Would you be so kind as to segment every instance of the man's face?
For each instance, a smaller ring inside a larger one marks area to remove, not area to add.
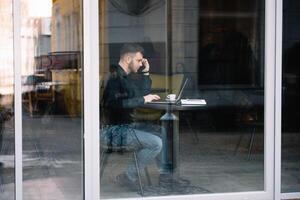
[[[135,73],[137,73],[138,69],[142,66],[143,55],[139,52],[138,52],[134,54],[133,53],[131,57],[131,61],[129,63],[128,67],[130,71],[130,72]]]

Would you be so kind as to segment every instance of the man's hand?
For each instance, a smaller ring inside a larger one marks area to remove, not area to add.
[[[145,96],[144,95],[144,99],[145,103],[150,102],[154,100],[158,100],[161,98],[157,95],[153,94],[149,94]]]
[[[142,63],[145,68],[144,67],[143,72],[149,72],[150,68],[150,66],[148,60],[145,58],[143,58],[142,61]]]

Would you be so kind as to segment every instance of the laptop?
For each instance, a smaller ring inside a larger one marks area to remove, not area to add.
[[[188,81],[188,78],[186,78],[180,89],[176,99],[171,101],[169,100],[154,100],[150,102],[146,103],[149,104],[176,104],[180,102],[184,89],[185,88]]]

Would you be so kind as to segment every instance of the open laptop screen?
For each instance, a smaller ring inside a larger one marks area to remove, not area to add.
[[[176,101],[162,100],[156,100],[151,102],[147,102],[151,104],[152,103],[156,103],[160,104],[159,103],[163,104],[168,103],[168,104],[173,103],[171,104],[176,103],[181,99],[184,89],[185,88],[188,81],[188,79],[187,77],[184,81],[184,83],[182,84],[176,99],[174,100]]]

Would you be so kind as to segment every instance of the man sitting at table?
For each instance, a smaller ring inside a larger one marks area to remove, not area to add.
[[[150,65],[147,59],[143,57],[143,48],[136,44],[125,44],[120,51],[120,59],[118,64],[111,66],[109,78],[104,89],[102,105],[107,126],[103,131],[101,135],[102,142],[106,142],[113,147],[130,146],[137,150],[137,155],[139,166],[141,170],[156,158],[158,166],[161,174],[165,172],[161,167],[166,157],[165,152],[161,152],[165,138],[165,131],[161,126],[148,123],[140,123],[134,122],[133,115],[134,109],[148,102],[160,99],[158,95],[150,93],[151,87],[151,80],[149,76]],[[117,181],[121,186],[125,186],[134,189],[138,188],[135,164],[131,163],[124,172],[116,177]],[[133,78],[132,74],[138,75],[138,77]]]

